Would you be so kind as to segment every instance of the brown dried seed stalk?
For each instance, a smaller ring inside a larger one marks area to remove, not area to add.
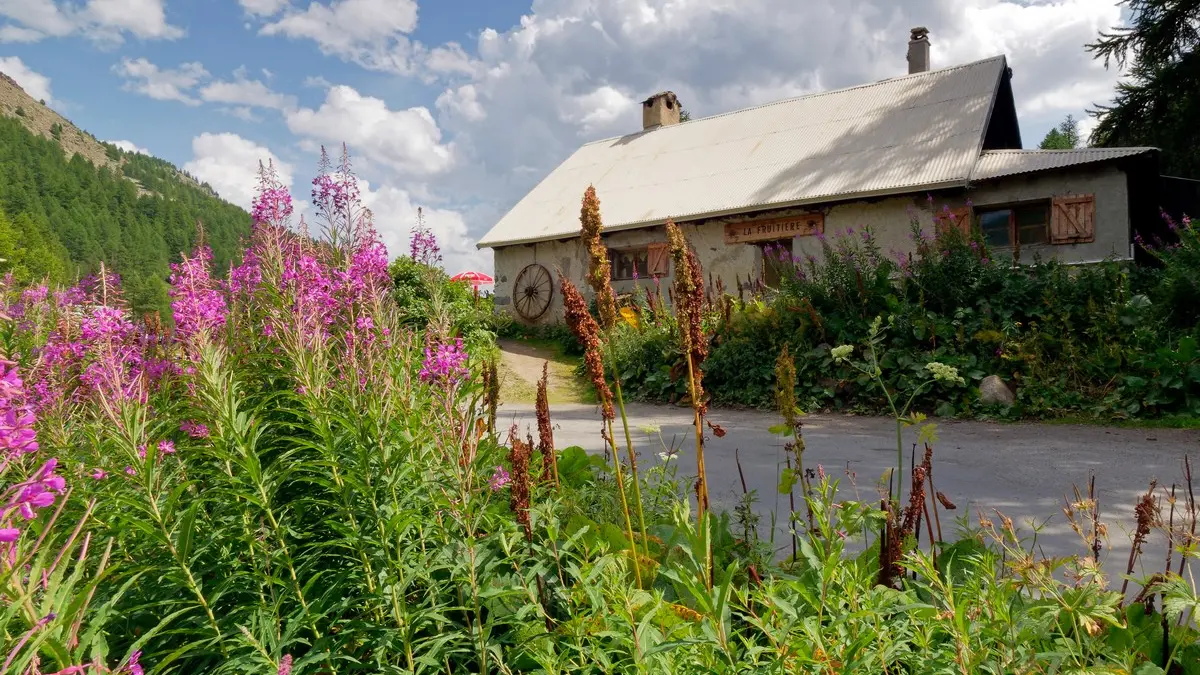
[[[615,297],[611,284],[611,269],[607,249],[602,240],[601,233],[603,228],[600,210],[600,203],[594,187],[589,185],[583,196],[580,219],[582,228],[582,240],[587,248],[589,259],[588,282],[595,293],[601,324],[606,329],[615,325],[617,318]]]
[[[543,364],[543,374],[538,384],[536,402],[536,413],[539,435],[539,442],[538,449],[542,456],[543,464],[542,480],[558,483],[558,474],[556,456],[548,400],[548,361]]]
[[[530,487],[529,462],[532,451],[532,440],[522,440],[519,435],[518,427],[514,424],[510,430],[509,437],[510,446],[509,459],[511,467],[510,500],[510,507],[524,530],[528,540],[532,540],[532,533],[529,513],[530,501]]]
[[[588,311],[586,302],[580,292],[570,280],[560,274],[560,287],[563,297],[565,319],[569,328],[585,350],[585,366],[597,395],[605,420],[611,420],[615,418],[611,391],[605,379],[598,324]]]

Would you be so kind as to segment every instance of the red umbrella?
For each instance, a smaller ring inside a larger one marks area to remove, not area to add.
[[[490,276],[480,272],[472,271],[467,271],[455,275],[451,277],[451,281],[466,281],[475,287],[494,283],[494,279]]]

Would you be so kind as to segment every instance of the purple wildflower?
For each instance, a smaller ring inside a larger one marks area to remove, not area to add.
[[[419,374],[421,381],[446,385],[453,385],[466,378],[469,373],[466,363],[468,355],[464,349],[462,339],[458,338],[452,344],[438,344],[425,347],[425,360]]]
[[[497,465],[489,481],[489,487],[494,492],[501,490],[511,482],[511,478],[509,472],[503,466]]]
[[[186,420],[180,424],[180,430],[187,434],[193,438],[205,438],[209,436],[209,431],[206,425],[190,420]]]
[[[21,531],[16,528],[0,528],[0,543],[11,543],[16,541],[20,537]]]
[[[430,266],[438,266],[442,261],[442,257],[437,239],[424,220],[423,209],[418,207],[417,222],[413,228],[410,240],[410,255],[414,261]]]
[[[142,652],[139,650],[130,654],[127,664],[123,672],[127,672],[131,675],[144,675],[143,667],[138,663]]]
[[[284,656],[280,659],[277,675],[290,675],[292,668],[292,656],[289,654]]]
[[[174,442],[170,440],[162,440],[157,445],[159,452],[163,455],[168,455],[175,454],[176,450]]]
[[[175,322],[177,336],[185,341],[202,333],[211,333],[225,325],[227,306],[225,297],[210,274],[211,250],[206,246],[197,246],[190,258],[185,256],[179,264],[171,264],[170,289],[171,306]]]
[[[251,211],[252,218],[255,224],[265,224],[282,226],[286,224],[293,212],[292,199],[288,190],[279,179],[272,162],[269,161],[265,166],[260,161],[259,174],[259,184],[256,196],[253,201]]]
[[[23,384],[14,363],[0,360],[0,461],[13,456],[33,453],[39,449],[34,429],[35,417],[32,407],[26,399]]]
[[[97,481],[104,480],[108,474],[103,469],[97,468],[91,474],[91,478]]]

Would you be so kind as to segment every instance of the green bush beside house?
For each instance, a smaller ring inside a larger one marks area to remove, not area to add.
[[[799,402],[806,408],[878,412],[885,401],[869,382],[837,368],[828,354],[832,344],[862,344],[875,316],[890,318],[883,365],[891,387],[904,391],[914,387],[926,362],[937,361],[955,366],[966,377],[967,385],[927,393],[917,401],[921,409],[946,416],[1000,415],[1041,418],[1075,416],[1113,419],[1200,415],[1200,351],[1198,345],[1200,245],[1189,221],[1174,225],[1181,242],[1167,246],[1148,246],[1162,266],[1153,269],[1112,262],[1074,267],[1050,260],[1020,267],[993,258],[985,243],[952,230],[931,234],[912,229],[917,251],[909,256],[880,250],[869,230],[841,232],[823,241],[824,260],[792,260],[786,252],[776,252],[785,271],[777,288],[751,297],[714,298],[705,319],[713,350],[705,366],[705,383],[716,404],[770,406],[774,396],[774,358],[785,345],[797,357]],[[627,393],[648,400],[674,400],[684,394],[673,318],[650,287],[642,287],[625,301],[639,310],[639,322],[621,327],[616,348]],[[1016,390],[1016,404],[1006,410],[979,404],[978,383],[994,373]]]

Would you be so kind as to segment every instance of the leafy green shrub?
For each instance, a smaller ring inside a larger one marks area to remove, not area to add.
[[[495,342],[495,327],[505,319],[494,312],[492,297],[477,296],[468,282],[452,281],[442,268],[417,262],[410,257],[400,256],[391,262],[388,270],[393,282],[392,296],[399,308],[403,324],[414,327],[421,327],[432,324],[444,334],[462,336],[471,349],[493,349]]]
[[[943,415],[1001,414],[1036,417],[1081,414],[1106,417],[1196,415],[1200,371],[1193,371],[1188,336],[1194,333],[1199,310],[1200,248],[1190,222],[1181,227],[1181,245],[1157,250],[1165,268],[1160,272],[1111,262],[1077,267],[1043,259],[1024,267],[993,259],[984,241],[949,228],[923,233],[914,222],[911,235],[916,244],[912,253],[883,255],[869,229],[839,233],[822,241],[823,257],[794,261],[780,253],[783,273],[776,293],[739,302],[727,297],[708,313],[712,348],[705,366],[705,386],[717,403],[766,406],[773,400],[773,358],[786,346],[797,358],[797,394],[804,407],[881,411],[886,404],[863,378],[836,376],[827,353],[831,344],[863,344],[875,316],[887,316],[890,327],[883,363],[890,387],[906,391],[929,360],[958,367],[970,386],[957,390],[931,392],[917,400],[918,408]],[[644,398],[668,399],[679,391],[678,353],[661,347],[672,320],[646,311],[645,302],[633,305],[643,316],[639,330],[621,332],[618,352],[627,391]],[[1008,410],[983,410],[977,402],[977,383],[993,373],[1017,385],[1017,404]]]

